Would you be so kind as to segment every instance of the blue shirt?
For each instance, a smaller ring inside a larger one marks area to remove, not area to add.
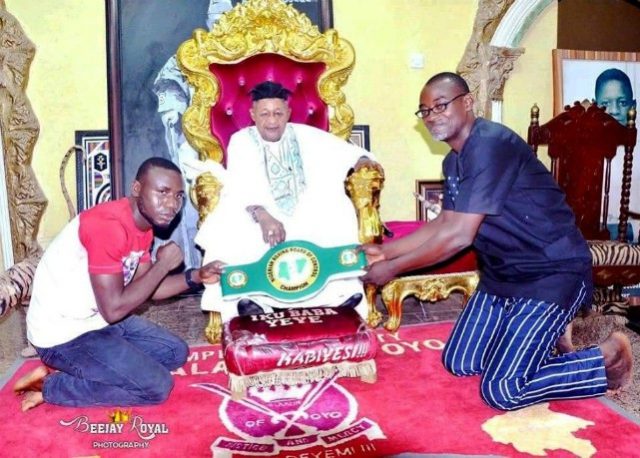
[[[546,168],[535,156],[524,140],[505,126],[478,117],[475,121],[469,136],[460,152],[450,151],[443,163],[444,184],[443,209],[458,212],[486,215],[472,244],[476,250],[481,274],[479,289],[503,297],[520,297],[537,299],[569,306],[584,281],[588,287],[587,298],[591,298],[591,256],[587,245],[575,223],[574,214],[566,203],[564,194]]]

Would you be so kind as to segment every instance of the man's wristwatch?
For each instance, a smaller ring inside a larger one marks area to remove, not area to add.
[[[193,272],[198,269],[192,268],[185,270],[184,275],[185,281],[188,286],[190,290],[197,290],[203,287],[202,283],[198,283],[194,281],[193,282],[192,276]]]

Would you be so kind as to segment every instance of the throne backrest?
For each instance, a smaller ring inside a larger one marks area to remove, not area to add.
[[[319,78],[327,67],[323,62],[299,62],[277,54],[266,53],[255,55],[239,62],[232,64],[215,63],[210,65],[210,70],[219,80],[219,99],[210,111],[210,127],[212,135],[219,141],[223,151],[226,151],[231,135],[237,131],[252,124],[249,112],[251,101],[248,91],[256,85],[264,81],[277,81],[292,92],[288,101],[291,111],[291,121],[310,125],[326,131],[329,127],[328,105],[320,98],[317,88]]]
[[[251,103],[249,91],[258,83],[268,80],[280,82],[293,93],[288,101],[292,111],[291,121],[308,124],[331,132],[345,140],[349,137],[353,123],[353,114],[342,91],[353,68],[355,57],[352,45],[340,37],[333,28],[321,33],[303,13],[281,0],[246,0],[225,13],[211,30],[196,29],[191,39],[184,42],[178,49],[177,56],[180,67],[194,91],[192,101],[183,118],[183,130],[188,141],[198,152],[201,159],[213,159],[224,164],[226,148],[231,135],[238,130],[251,124],[249,110]]]
[[[631,181],[632,152],[636,142],[635,110],[629,111],[628,122],[625,127],[597,105],[584,101],[565,107],[564,111],[545,124],[539,125],[539,109],[535,104],[531,111],[531,122],[528,134],[528,142],[536,152],[539,145],[547,145],[551,163],[551,172],[561,188],[565,193],[567,202],[576,215],[576,222],[584,237],[591,240],[608,240],[610,236],[606,223],[609,205],[620,205],[620,217],[618,227],[618,240],[625,240],[627,227]],[[609,191],[611,180],[611,161],[617,153],[618,147],[624,147],[624,162],[622,180],[622,195],[610,196]]]

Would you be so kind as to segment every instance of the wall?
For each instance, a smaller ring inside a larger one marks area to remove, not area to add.
[[[636,0],[634,5],[631,1],[615,0],[560,0],[558,8],[558,48],[565,49],[611,51],[640,51],[640,3]]]
[[[530,118],[530,109],[535,102],[540,109],[541,122],[547,122],[553,115],[553,83],[551,50],[556,48],[557,15],[558,5],[554,1],[550,6],[543,10],[518,45],[526,49],[525,53],[516,61],[512,75],[505,85],[503,109],[503,122],[526,139]],[[546,154],[540,154],[540,159],[548,165],[549,160]]]
[[[354,108],[357,124],[369,124],[371,128],[371,148],[385,168],[386,181],[381,203],[383,219],[415,219],[415,199],[412,194],[416,179],[439,179],[441,174],[441,161],[448,150],[445,144],[431,141],[423,125],[413,114],[417,110],[419,93],[429,76],[441,71],[454,71],[463,53],[472,29],[477,2],[473,0],[450,0],[445,3],[434,0],[368,0],[363,10],[364,3],[348,0],[333,0],[334,26],[343,36],[352,42],[356,50],[356,66],[347,88],[347,98]],[[409,69],[409,55],[415,52],[425,55],[425,69]]]
[[[419,92],[428,77],[440,71],[455,70],[470,36],[477,7],[477,0],[366,0],[333,0],[334,27],[355,45],[358,61],[346,92],[356,115],[356,123],[371,125],[371,148],[386,168],[387,179],[382,201],[383,219],[415,219],[414,183],[416,179],[439,179],[446,144],[431,141],[422,125],[413,114],[417,108]],[[39,239],[45,246],[69,218],[58,181],[58,169],[63,155],[74,140],[74,130],[98,130],[107,128],[107,108],[104,0],[6,0],[7,9],[18,18],[30,38],[38,48],[32,68],[28,94],[41,124],[41,133],[34,153],[34,168],[49,202],[41,227]],[[555,8],[548,8],[536,22],[522,44],[528,49],[518,62],[505,93],[505,122],[521,133],[526,131],[529,109],[533,101],[551,104],[551,50],[555,45]],[[425,68],[417,70],[408,68],[409,55],[416,52],[425,54]],[[68,168],[67,181],[74,196],[75,184],[73,166]]]
[[[38,239],[45,247],[70,218],[62,193],[58,173],[62,158],[69,147],[75,143],[75,130],[98,130],[107,128],[106,44],[105,5],[104,0],[5,0],[7,10],[18,19],[30,40],[36,45],[36,54],[31,67],[27,94],[40,124],[40,134],[34,150],[33,167],[39,182],[49,202],[41,224]],[[75,173],[72,161],[68,168],[66,182],[72,196],[75,196]]]

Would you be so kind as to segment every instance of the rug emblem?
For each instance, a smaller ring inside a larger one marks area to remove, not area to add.
[[[341,447],[340,451],[356,456],[359,451],[375,451],[374,443],[350,447],[349,442],[364,435],[370,442],[376,439],[387,439],[377,423],[366,418],[357,418],[358,405],[354,396],[337,382],[335,377],[317,382],[292,386],[283,385],[268,387],[251,387],[244,398],[238,401],[232,400],[230,391],[220,385],[212,383],[201,383],[190,385],[221,396],[223,400],[219,408],[219,417],[228,431],[234,434],[237,438],[218,437],[210,446],[214,457],[229,456],[229,452],[241,452],[245,454],[260,456],[272,456],[284,451],[300,450],[318,446],[329,448]]]
[[[494,441],[505,444],[512,444],[517,451],[537,456],[547,456],[546,450],[566,450],[582,458],[590,458],[597,452],[590,440],[575,437],[572,433],[596,423],[566,414],[553,411],[549,409],[549,403],[542,403],[537,405],[495,416],[484,423],[481,428],[490,435]]]

